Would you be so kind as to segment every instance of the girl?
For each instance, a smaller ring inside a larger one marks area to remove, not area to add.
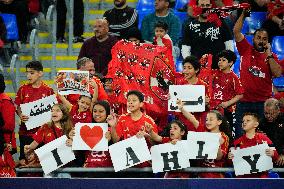
[[[173,120],[173,121],[169,123],[169,125],[165,128],[163,133],[161,134],[164,136],[159,136],[158,134],[154,132],[151,125],[149,124],[145,124],[146,128],[146,130],[149,134],[151,139],[156,142],[161,143],[169,143],[176,144],[176,142],[182,140],[186,140],[187,134],[187,128],[181,121],[177,120]],[[190,174],[185,172],[178,172],[175,171],[171,172],[167,172],[164,177],[167,178],[190,178]],[[144,131],[140,131],[137,135],[137,137],[141,137],[147,135]]]
[[[199,162],[201,167],[223,167],[226,161],[226,157],[228,152],[230,137],[231,139],[231,132],[230,132],[228,123],[224,117],[220,112],[216,110],[211,110],[213,111],[208,112],[206,118],[206,128],[208,132],[217,133],[221,133],[220,144],[219,151],[218,149],[217,157],[215,160],[211,160],[207,159],[201,162],[202,161]],[[204,178],[224,178],[224,174],[220,173],[199,173],[199,177]]]

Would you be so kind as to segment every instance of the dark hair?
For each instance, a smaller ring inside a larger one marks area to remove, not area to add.
[[[128,99],[128,96],[133,95],[137,96],[140,102],[144,102],[144,96],[140,91],[134,90],[132,90],[128,92],[126,96],[127,96]]]
[[[264,28],[259,28],[258,30],[257,28],[253,34],[254,38],[256,34],[258,32],[266,32],[269,38],[269,34],[268,31]]]
[[[6,87],[5,82],[5,80],[3,74],[0,73],[0,93],[3,93],[4,92]]]
[[[90,95],[80,95],[79,100],[83,97],[85,97],[91,99],[92,99],[92,96]]]
[[[126,39],[132,38],[132,37],[136,38],[142,43],[145,41],[142,39],[142,35],[140,30],[138,28],[134,27],[133,27],[129,29],[126,34]]]
[[[164,22],[160,21],[158,21],[157,23],[156,21],[154,28],[161,28],[165,30],[166,31],[168,31],[168,24]]]
[[[195,74],[197,75],[199,74],[201,67],[201,65],[197,57],[192,55],[187,57],[183,60],[182,65],[186,64],[184,63],[189,63],[193,66],[194,70],[198,70],[199,71]]]
[[[174,8],[175,6],[176,0],[166,0],[164,1],[169,2],[169,7],[167,8]]]
[[[79,69],[83,66],[85,66],[86,62],[92,62],[92,59],[85,57],[81,57],[83,58],[78,59],[76,65],[77,69]]]
[[[31,61],[27,63],[26,68],[27,70],[28,68],[38,71],[43,71],[43,66],[41,62],[39,61]]]
[[[161,134],[161,136],[168,137],[170,136],[170,132],[171,126],[174,122],[175,123],[180,127],[181,131],[183,131],[186,133],[182,136],[182,140],[186,140],[187,138],[187,132],[188,132],[187,128],[182,121],[178,120],[179,119],[175,119],[171,121],[164,129]]]
[[[232,51],[230,50],[224,50],[219,53],[218,54],[218,58],[222,58],[222,57],[227,59],[229,63],[230,62],[232,61],[233,63],[234,64],[237,58],[236,54]]]
[[[212,113],[216,115],[217,120],[223,121],[222,122],[219,127],[219,129],[220,131],[225,133],[228,136],[229,140],[229,144],[231,144],[233,142],[232,133],[229,123],[227,120],[219,111],[215,110],[212,110],[210,111],[206,114]]]
[[[254,117],[257,121],[259,123],[260,122],[260,118],[259,118],[258,114],[250,112],[247,112],[243,114],[243,118],[245,116],[250,116]]]
[[[106,116],[110,115],[110,108],[111,110],[110,105],[107,101],[101,100],[103,101],[96,101],[98,102],[94,103],[92,113],[94,111],[94,107],[97,105],[99,105],[103,106],[106,112]],[[93,122],[96,122],[94,120],[93,118]]]

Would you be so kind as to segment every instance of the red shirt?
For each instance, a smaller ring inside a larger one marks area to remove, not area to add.
[[[45,124],[39,128],[37,132],[33,135],[33,139],[38,143],[42,143],[46,144],[62,136],[63,136],[63,130],[60,128],[58,128],[53,125],[49,126],[48,124]]]
[[[213,72],[213,94],[212,99],[210,102],[210,108],[215,109],[220,103],[225,102],[230,100],[237,95],[240,95],[244,93],[244,90],[239,79],[235,73],[231,71],[230,73],[224,73],[219,70],[217,70]],[[228,107],[228,110],[233,111],[233,106],[232,108],[233,104],[232,106]]]
[[[247,102],[263,102],[267,99],[271,97],[272,93],[272,74],[270,70],[269,64],[265,62],[266,57],[267,57],[266,53],[256,51],[252,45],[251,46],[245,37],[242,41],[236,43],[238,51],[241,57],[240,78],[242,84],[244,89],[244,96],[240,101]],[[274,59],[278,62],[276,55],[274,55]]]
[[[92,121],[92,114],[90,110],[85,111],[83,112],[79,112],[78,109],[79,109],[78,105],[73,105],[70,111],[70,115],[72,119],[73,124],[75,125],[77,123],[91,123]]]
[[[188,131],[192,131],[201,132],[207,131],[206,130],[205,126],[204,128],[206,116],[207,112],[206,111],[204,112],[198,112],[192,113],[199,122],[199,125],[196,129],[194,126],[187,118],[185,118],[181,112],[174,112],[173,114],[181,121],[187,126]],[[203,80],[199,79],[195,85],[204,85],[205,87],[205,93],[208,97],[209,96],[208,91],[208,86]],[[176,84],[179,85],[191,85],[184,79],[179,79]]]
[[[33,88],[31,84],[25,84],[21,86],[18,90],[15,100],[15,103],[18,107],[21,104],[32,102],[40,99],[54,94],[54,93],[53,89],[46,84],[42,82],[39,88]],[[19,131],[19,135],[30,136],[31,136],[36,132],[38,128],[32,129],[28,131],[24,123],[21,123]]]
[[[108,100],[108,96],[104,89],[103,85],[100,80],[100,79],[94,76],[89,80],[92,80],[97,84],[98,88],[98,96],[97,100],[99,101],[104,100]],[[80,96],[79,94],[69,94],[68,96],[67,94],[67,99],[72,105],[76,105],[78,100],[79,100]],[[92,96],[94,94],[94,90],[90,84],[90,86],[89,91]]]
[[[113,167],[110,155],[108,151],[88,151],[86,154],[86,159],[84,167]]]
[[[218,160],[214,159],[209,160],[209,159],[202,161],[201,166],[202,167],[224,167],[225,162],[226,162],[229,145],[229,137],[223,132],[221,132],[221,136],[224,140],[224,142],[221,146],[221,150],[223,155],[222,159]],[[201,173],[200,172],[199,177],[204,178],[224,178],[224,174],[222,173],[215,173],[211,172],[213,173]]]
[[[222,0],[223,4],[226,6],[232,6],[233,5],[233,1],[231,0]],[[197,5],[196,2],[196,0],[190,0],[188,5],[192,7],[193,5]],[[211,1],[212,5],[212,9],[213,8],[217,7],[215,3],[215,1]]]
[[[238,139],[234,141],[234,144],[235,148],[237,147],[241,148],[240,149],[254,146],[259,144],[263,144],[265,141],[268,145],[272,145],[272,141],[263,133],[256,133],[254,137],[254,138],[251,139],[247,138],[245,134]],[[266,178],[268,177],[268,173],[266,172],[262,172],[260,173],[256,173],[239,176],[237,177],[252,178]],[[271,158],[275,159],[279,158],[278,157],[277,151],[275,149],[274,151],[274,156]]]
[[[7,149],[8,148],[4,149],[3,155],[2,153],[0,156],[0,177],[16,177],[16,174],[14,169],[15,167],[15,163],[12,156]]]

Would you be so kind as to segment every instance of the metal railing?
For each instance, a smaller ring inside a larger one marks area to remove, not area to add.
[[[20,66],[18,61],[17,63],[18,58],[19,58],[18,54],[13,54],[12,58],[11,59],[10,68],[10,72],[9,74],[12,81],[12,84],[14,92],[16,93],[18,89],[20,81],[20,76],[19,78],[20,70]]]
[[[31,32],[29,44],[30,44],[30,48],[32,49],[32,59],[34,60],[38,60],[39,58],[39,47],[38,43],[39,45],[38,31],[37,29],[33,29]]]
[[[68,39],[68,55],[72,55],[72,53],[73,47],[72,49],[73,43],[73,35],[74,37],[73,31],[74,27],[73,23],[74,7],[74,0],[65,0],[65,2],[67,10],[67,17],[69,21],[68,34],[69,32]]]

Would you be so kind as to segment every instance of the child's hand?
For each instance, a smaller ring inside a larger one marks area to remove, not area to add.
[[[142,138],[148,135],[145,131],[139,131],[138,133],[137,131],[136,137],[138,138]]]
[[[219,140],[220,146],[225,142],[224,138],[221,136]]]
[[[71,139],[67,139],[66,142],[66,146],[71,147],[72,147],[72,144],[73,140]]]
[[[112,112],[107,118],[107,122],[111,127],[115,127],[117,124],[117,118],[116,114]]]
[[[233,159],[234,158],[234,154],[231,152],[229,152],[228,155],[228,159]]]
[[[21,114],[20,117],[21,121],[25,123],[26,122],[28,121],[29,117],[25,115]]]
[[[176,104],[178,105],[178,109],[181,111],[182,111],[184,106],[184,103],[181,99],[177,99]]]
[[[111,140],[111,132],[109,131],[108,130],[105,134],[105,138],[109,141]]]
[[[210,99],[206,94],[205,101],[206,106],[210,105],[209,104]]]
[[[153,126],[147,122],[145,122],[145,130],[149,133],[151,133],[153,129]]]
[[[284,155],[279,155],[278,159],[276,160],[276,164],[279,166],[283,166],[284,164]]]
[[[173,139],[172,141],[171,139],[171,144],[175,145],[177,142],[178,141],[180,140],[177,139]]]
[[[12,151],[12,144],[6,143],[6,148],[7,146],[8,151]]]
[[[274,149],[272,148],[268,148],[270,149],[266,149],[265,152],[266,155],[272,157],[274,156]]]
[[[73,138],[75,135],[75,128],[71,128],[73,129],[69,132],[69,135],[68,135],[71,140],[73,140]]]

